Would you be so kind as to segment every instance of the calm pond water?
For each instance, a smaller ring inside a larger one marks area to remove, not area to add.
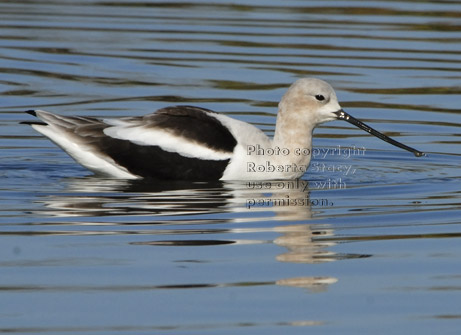
[[[297,1],[231,2],[83,1],[0,1],[0,256],[0,333],[129,334],[305,334],[309,332],[336,334],[459,334],[461,327],[461,231],[460,160],[461,6],[458,1]],[[66,115],[117,116],[141,115],[171,104],[191,104],[209,108],[255,124],[272,136],[278,101],[292,81],[305,76],[320,77],[333,85],[346,111],[402,142],[429,154],[419,159],[339,120],[316,129],[314,158],[310,168],[300,181],[257,183],[148,183],[95,178],[49,141],[19,122],[32,119],[22,111],[35,107]]]

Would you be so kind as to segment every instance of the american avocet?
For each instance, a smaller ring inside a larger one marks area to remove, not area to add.
[[[113,177],[133,179],[147,177],[158,179],[201,180],[244,180],[295,179],[301,177],[307,170],[311,159],[313,130],[318,125],[327,121],[344,120],[387,142],[411,152],[418,157],[425,154],[394,140],[368,126],[351,116],[341,109],[333,88],[326,82],[313,78],[298,79],[288,90],[280,101],[275,130],[274,138],[270,139],[259,129],[252,125],[206,109],[192,106],[175,106],[163,108],[144,116],[115,119],[99,119],[88,117],[67,117],[40,110],[29,110],[28,113],[42,120],[38,122],[25,122],[57,144],[79,163],[97,174]]]

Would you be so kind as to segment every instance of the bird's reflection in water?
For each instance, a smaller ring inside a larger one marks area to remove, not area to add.
[[[272,243],[286,249],[275,258],[280,262],[311,264],[327,262],[350,258],[364,257],[364,255],[345,255],[329,250],[335,243],[322,241],[322,237],[332,237],[335,231],[329,226],[307,223],[313,218],[313,203],[310,198],[308,181],[280,181],[264,182],[264,185],[245,182],[166,182],[139,180],[123,180],[89,177],[68,179],[64,181],[66,185],[65,191],[58,194],[42,195],[39,201],[45,205],[41,214],[57,217],[88,217],[97,226],[99,217],[105,217],[104,226],[123,225],[136,227],[142,220],[142,225],[155,225],[162,223],[162,228],[156,227],[145,232],[146,236],[156,236],[155,240],[138,241],[129,243],[133,245],[156,246],[209,246]],[[310,276],[275,280],[275,284],[285,286],[302,287],[314,292],[324,291],[330,284],[336,283],[337,278],[321,276],[317,277]],[[244,238],[250,234],[254,236],[267,235],[272,232],[275,236],[273,240],[252,239]],[[203,239],[204,234],[213,234],[225,238]],[[168,235],[173,239],[156,239]],[[111,221],[110,215],[119,219]],[[123,231],[117,230],[117,234],[123,234]],[[183,239],[185,234],[190,239]],[[120,220],[120,216],[126,219]]]
[[[42,195],[38,201],[43,203],[45,208],[40,214],[62,217],[73,216],[91,217],[121,215],[173,215],[178,216],[194,214],[208,214],[219,213],[225,215],[229,213],[240,214],[241,218],[246,221],[260,220],[262,213],[276,220],[306,220],[312,217],[311,206],[307,181],[281,181],[265,182],[264,189],[249,182],[208,182],[162,181],[107,179],[92,177],[84,178],[69,178],[64,180],[65,190],[59,193]],[[233,215],[236,222],[238,216]],[[230,216],[223,219],[231,220]]]
[[[92,177],[84,178],[68,178],[63,181],[66,185],[65,191],[59,194],[47,195],[39,199],[47,209],[43,214],[60,217],[75,216],[90,217],[124,215],[130,216],[143,215],[175,215],[202,214],[220,212],[219,208],[225,206],[230,196],[226,192],[221,183],[208,183],[175,181],[169,182],[138,180],[107,179]]]

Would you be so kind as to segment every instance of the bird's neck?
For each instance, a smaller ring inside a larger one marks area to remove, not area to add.
[[[285,157],[294,162],[301,164],[309,164],[311,158],[312,144],[312,135],[314,127],[310,121],[298,117],[299,113],[288,113],[279,110],[277,117],[276,127],[274,137],[272,143],[272,147],[286,148],[290,151],[289,157]]]
[[[282,146],[287,148],[300,149],[312,147],[312,135],[314,127],[310,121],[300,118],[297,113],[288,113],[281,111],[278,112],[276,126],[273,141],[273,145]]]

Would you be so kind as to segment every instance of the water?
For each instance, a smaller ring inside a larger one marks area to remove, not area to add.
[[[2,178],[0,189],[0,333],[136,334],[149,333],[183,334],[272,334],[289,333],[458,334],[461,328],[460,281],[460,119],[461,39],[460,28],[461,6],[456,2],[390,1],[228,2],[19,1],[0,3],[0,174]],[[48,141],[20,122],[32,119],[23,110],[39,108],[67,115],[118,116],[141,115],[171,104],[191,104],[209,108],[257,125],[273,135],[277,102],[290,83],[301,76],[317,76],[333,84],[344,110],[402,142],[429,154],[419,159],[338,120],[316,129],[314,158],[307,174],[299,182],[231,183],[153,183],[95,178]]]

